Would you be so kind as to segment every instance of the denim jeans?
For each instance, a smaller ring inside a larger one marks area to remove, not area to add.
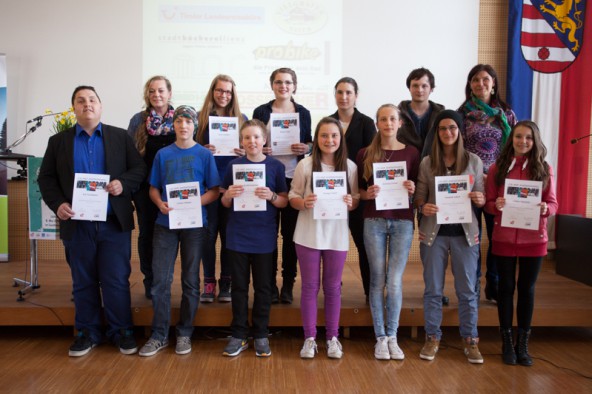
[[[494,226],[494,220],[495,216],[485,212],[483,208],[472,207],[478,220],[479,232],[479,240],[481,243],[482,235],[482,218],[485,218],[486,231],[489,242],[486,257],[486,281],[494,285],[494,286],[498,284],[498,273],[496,261],[496,256],[492,254],[492,237]],[[479,248],[479,252],[477,276],[478,281],[476,290],[480,292],[480,279],[482,275],[482,263],[481,248]]]
[[[425,284],[424,297],[424,317],[426,334],[441,339],[442,333],[440,326],[442,319],[442,298],[449,255],[450,257],[455,289],[459,304],[458,309],[460,334],[462,338],[473,337],[478,337],[477,325],[478,317],[478,294],[475,288],[479,245],[469,246],[464,236],[437,236],[432,246],[420,243],[420,254],[424,270],[423,275]]]
[[[408,220],[401,220],[378,218],[367,218],[364,222],[364,239],[370,267],[370,291],[369,298],[375,333],[376,337],[389,336],[396,336],[399,323],[399,318],[402,302],[402,276],[407,263],[413,235],[413,222]],[[384,298],[384,292],[385,286],[387,291],[386,300],[386,333],[384,314],[385,305]]]
[[[154,231],[154,239],[153,266],[154,280],[151,293],[152,297],[154,313],[152,325],[152,337],[159,340],[168,339],[171,313],[171,288],[173,280],[174,267],[180,244],[181,258],[181,280],[182,294],[180,310],[180,318],[176,328],[177,336],[191,336],[193,332],[193,323],[199,302],[199,262],[202,256],[203,246],[207,236],[205,228],[181,229],[171,230],[156,223]]]

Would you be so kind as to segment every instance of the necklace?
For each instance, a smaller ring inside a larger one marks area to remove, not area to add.
[[[391,151],[388,157],[386,155],[386,150],[384,150],[384,155],[386,163],[387,162],[389,162],[392,157],[392,155],[393,155],[395,151]]]

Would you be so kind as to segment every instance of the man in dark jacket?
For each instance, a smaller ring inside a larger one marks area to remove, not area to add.
[[[78,334],[69,351],[70,356],[83,356],[102,341],[102,320],[101,305],[103,304],[108,325],[107,336],[125,354],[134,354],[137,350],[132,328],[129,285],[131,248],[131,231],[134,226],[131,196],[146,176],[145,164],[125,130],[101,123],[102,104],[94,88],[90,86],[78,86],[72,96],[72,105],[77,118],[77,125],[50,138],[38,177],[39,187],[44,200],[60,219],[60,234],[71,270],[75,308],[75,324]],[[109,174],[109,181],[103,189],[108,193],[107,214],[106,221],[73,220],[75,213],[72,209],[74,181],[77,174]]]

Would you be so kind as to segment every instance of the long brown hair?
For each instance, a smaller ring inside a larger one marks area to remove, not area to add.
[[[472,96],[471,81],[474,76],[479,72],[484,71],[488,73],[492,78],[494,82],[494,88],[493,93],[491,97],[493,105],[489,105],[492,107],[500,106],[505,112],[510,108],[501,98],[499,92],[500,86],[497,74],[493,67],[488,64],[478,64],[470,70],[468,75],[466,84],[465,89],[465,97],[466,99],[463,105],[471,100]]]
[[[232,117],[238,117],[239,130],[244,120],[240,109],[236,92],[236,85],[234,81],[230,76],[222,74],[218,74],[212,81],[209,89],[198,117],[198,126],[195,140],[202,145],[204,145],[204,139],[205,134],[209,129],[209,117],[214,109],[215,105],[214,96],[214,90],[218,81],[222,81],[231,83],[232,89],[232,98],[227,106],[228,110],[227,116]]]
[[[458,136],[453,148],[455,156],[455,161],[453,175],[461,175],[467,167],[469,162],[469,152],[465,150],[462,135],[462,130],[463,126],[462,119],[456,111],[448,110],[444,110],[438,115],[434,124],[434,131],[435,135],[431,153],[430,152],[431,164],[431,170],[435,176],[446,176],[448,171],[444,161],[444,149],[438,131],[440,122],[445,119],[452,119],[456,124],[458,128]]]
[[[144,110],[142,113],[142,120],[139,125],[136,131],[135,136],[136,147],[141,156],[145,156],[145,150],[147,139],[148,134],[146,128],[146,120],[150,114],[151,110],[151,106],[149,97],[150,89],[150,85],[155,81],[161,80],[165,81],[166,86],[168,91],[171,92],[172,88],[171,82],[164,76],[160,75],[156,75],[147,80],[143,88]],[[170,100],[168,104],[170,106]]]
[[[343,129],[339,121],[331,117],[324,117],[319,122],[316,127],[314,135],[311,155],[312,161],[312,172],[322,172],[322,168],[321,163],[322,153],[319,147],[318,136],[320,130],[322,126],[329,124],[335,125],[338,128],[340,136],[340,143],[339,147],[334,154],[334,171],[346,171],[346,176],[347,190],[350,191],[349,181],[347,182],[348,169],[347,160],[348,160],[347,149],[344,136]],[[313,185],[311,181],[311,188]]]
[[[528,162],[527,167],[530,180],[543,181],[543,188],[547,187],[550,176],[549,164],[545,161],[547,150],[541,138],[540,131],[536,123],[529,120],[524,120],[519,122],[513,127],[506,143],[496,161],[496,164],[498,169],[495,178],[497,186],[503,185],[515,154],[513,144],[513,139],[514,133],[517,127],[524,127],[528,128],[532,131],[533,143],[532,149],[526,155]]]
[[[384,152],[381,147],[382,143],[382,138],[379,131],[378,131],[364,153],[363,177],[367,182],[373,174],[373,168],[372,163],[381,162],[384,160]],[[396,139],[401,143],[405,145],[410,145],[420,150],[417,144],[418,139],[415,139],[409,134],[413,131],[401,126],[397,129]],[[390,104],[384,104],[379,107],[376,113],[376,123],[378,123],[379,114],[382,109],[387,108],[394,109],[397,114],[398,121],[404,122],[400,108],[398,106],[388,103]]]

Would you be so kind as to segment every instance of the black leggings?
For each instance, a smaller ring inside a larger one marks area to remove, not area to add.
[[[501,328],[511,328],[513,319],[513,302],[514,290],[516,287],[516,269],[519,259],[520,263],[517,284],[518,293],[517,306],[517,327],[529,331],[531,324],[534,306],[535,284],[541,268],[543,257],[508,257],[496,256],[497,270],[499,275],[498,290],[498,314]]]

